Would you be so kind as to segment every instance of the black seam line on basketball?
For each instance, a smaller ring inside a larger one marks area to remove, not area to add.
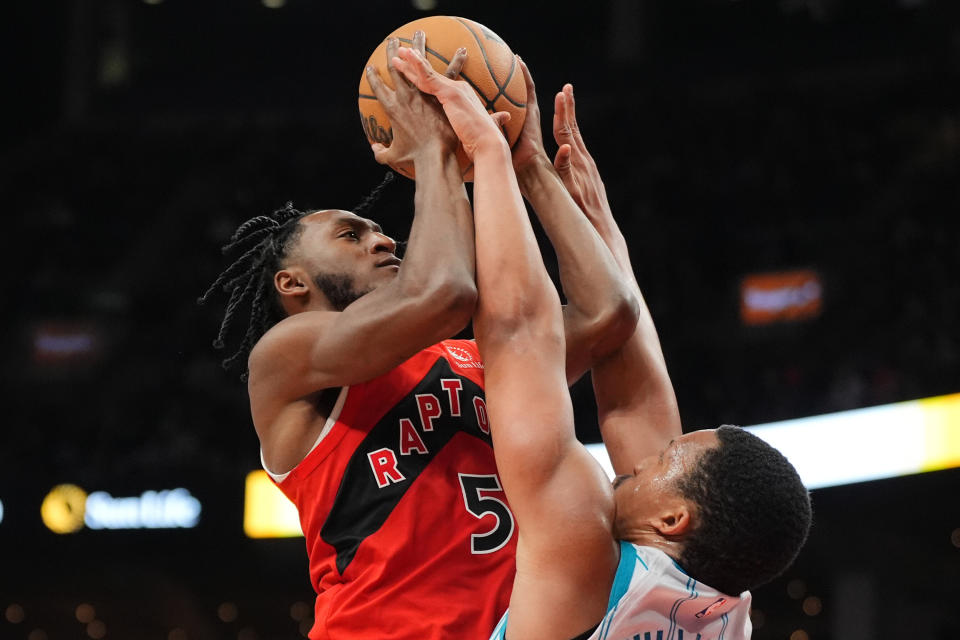
[[[485,63],[493,81],[498,90],[502,91],[504,87],[500,85],[489,61],[485,48],[477,35],[467,23],[462,18],[454,18],[459,22],[471,33],[480,48]],[[484,98],[488,101],[489,105],[488,109],[492,109],[493,101],[488,99],[485,94],[482,94]]]
[[[461,72],[459,75],[480,96],[487,102],[486,108],[489,110],[494,110],[493,106],[493,102],[488,100],[486,96],[474,82],[465,74]],[[434,55],[442,62],[449,65],[450,61],[443,56],[428,47],[424,47],[426,52]],[[402,38],[398,38],[399,41],[409,44],[412,44],[412,40]],[[494,78],[495,86],[500,86],[496,84],[496,79]]]
[[[478,89],[474,87],[477,92],[481,95],[486,102],[486,110],[493,112],[497,111],[495,104],[496,100],[502,95],[509,102],[519,108],[526,108],[526,103],[517,102],[508,96],[505,91],[515,70],[516,64],[516,57],[513,58],[510,72],[504,85],[500,85],[490,64],[484,47],[479,38],[469,25],[460,18],[454,18],[459,22],[468,30],[475,39],[482,52],[486,66],[495,86],[498,88],[498,92],[494,98],[490,99]]]
[[[515,72],[517,66],[515,56],[512,61],[511,68],[503,87],[501,87],[497,95],[493,98],[491,102],[495,102],[498,98],[502,96],[509,102],[515,106],[523,108],[527,105],[518,103],[511,99],[505,92],[506,87],[508,86]]]
[[[430,48],[425,46],[425,52],[435,55],[439,59],[444,63],[449,65],[450,61],[443,56],[438,52]],[[413,43],[411,39],[402,38],[398,38],[398,41],[401,42],[412,45]]]
[[[358,94],[358,99],[368,99],[377,100],[376,95]]]

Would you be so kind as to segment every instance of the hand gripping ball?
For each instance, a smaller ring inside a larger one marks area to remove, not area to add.
[[[464,18],[448,16],[432,16],[410,22],[390,33],[373,52],[365,66],[375,66],[385,84],[393,89],[393,81],[387,69],[386,48],[388,38],[397,37],[401,46],[411,46],[415,31],[422,30],[426,37],[426,58],[439,73],[443,73],[459,47],[466,47],[467,57],[459,78],[465,81],[474,89],[489,112],[508,111],[512,117],[502,128],[511,148],[518,138],[524,122],[526,109],[526,88],[523,75],[514,55],[506,43],[492,31],[479,23]],[[377,142],[389,146],[393,138],[389,118],[373,93],[365,74],[361,73],[358,102],[363,129],[370,144]],[[457,154],[464,180],[472,179],[472,164],[461,147]]]

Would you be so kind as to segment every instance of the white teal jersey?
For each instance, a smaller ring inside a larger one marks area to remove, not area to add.
[[[667,555],[658,549],[636,545],[620,541],[621,556],[609,598],[607,614],[589,640],[748,640],[752,631],[749,615],[751,596],[747,590],[738,596],[724,594],[690,577]],[[506,613],[491,636],[491,640],[504,640],[507,617]]]

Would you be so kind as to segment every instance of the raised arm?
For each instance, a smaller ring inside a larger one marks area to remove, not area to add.
[[[513,152],[513,160],[520,189],[534,209],[556,252],[561,283],[567,302],[563,309],[567,380],[572,384],[598,361],[607,356],[632,334],[637,322],[639,308],[632,289],[622,276],[612,255],[600,236],[572,198],[545,151],[541,131],[541,118],[534,82],[527,66],[519,61],[527,86],[527,111],[523,129]]]
[[[668,441],[681,433],[681,423],[675,395],[666,366],[656,329],[635,277],[625,240],[613,217],[597,166],[585,145],[577,123],[572,85],[567,84],[555,99],[554,136],[560,146],[555,161],[556,168],[570,193],[611,251],[621,272],[623,281],[629,285],[640,305],[639,320],[631,337],[620,347],[593,368],[592,375],[601,432],[615,471],[618,475],[631,473],[637,461],[664,448]]]
[[[607,591],[593,587],[612,580],[618,557],[617,547],[611,535],[612,489],[599,467],[574,436],[572,410],[564,372],[564,335],[558,296],[546,272],[519,191],[506,142],[468,85],[449,81],[431,71],[427,63],[413,52],[403,51],[401,68],[423,90],[436,94],[475,167],[474,208],[477,266],[478,302],[473,326],[485,365],[485,388],[495,455],[505,492],[518,522],[517,572],[511,598],[507,637],[568,639],[598,623],[606,611]]]
[[[434,98],[422,94],[388,64],[395,91],[386,86],[372,67],[366,71],[372,87],[390,117],[393,128],[392,146],[372,145],[377,161],[394,167],[415,166],[416,178],[415,213],[405,257],[396,278],[367,293],[340,311],[307,311],[289,316],[265,334],[250,355],[250,399],[265,398],[256,408],[266,422],[285,403],[322,389],[352,384],[382,374],[422,349],[461,330],[469,322],[475,302],[473,225],[470,206],[455,156],[457,139]],[[393,251],[392,241],[371,229],[371,235],[349,240],[366,243],[363,250],[382,253],[387,260]],[[447,72],[455,76],[462,65],[463,55],[458,55]],[[387,46],[388,59],[394,56],[399,44],[395,39]],[[413,45],[422,51],[424,35],[418,31]]]

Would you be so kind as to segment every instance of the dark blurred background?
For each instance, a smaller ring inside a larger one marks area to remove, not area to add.
[[[300,0],[45,0],[8,4],[0,185],[3,209],[2,347],[3,427],[0,457],[0,638],[46,640],[63,638],[260,639],[301,637],[313,611],[302,539],[250,540],[242,530],[243,477],[260,464],[244,386],[218,367],[222,355],[211,348],[223,307],[194,303],[223,265],[219,247],[241,220],[283,206],[351,208],[382,179],[357,122],[356,87],[367,56],[387,33],[405,22],[434,13],[467,16],[497,31],[530,64],[549,118],[553,93],[567,81],[575,83],[580,124],[603,175],[658,328],[687,427],[752,424],[960,392],[960,4],[949,0],[606,0],[536,3],[453,0],[370,0],[361,4]],[[786,576],[755,592],[754,639],[960,639],[960,470],[814,490],[816,524],[810,542]],[[53,533],[40,522],[39,505],[60,482],[124,496],[185,486],[204,506],[196,529]],[[746,275],[798,269],[816,273],[823,291],[820,311],[803,320],[746,326],[740,315],[740,282]],[[404,238],[412,216],[412,183],[401,179],[371,213],[394,237]],[[589,380],[572,389],[582,437],[598,440]]]

